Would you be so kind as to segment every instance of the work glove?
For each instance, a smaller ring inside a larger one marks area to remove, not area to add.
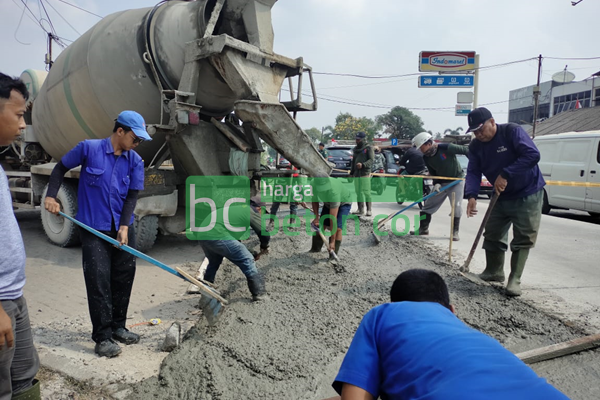
[[[441,184],[437,183],[439,184],[435,184],[433,187],[433,192],[437,192],[439,193],[441,188]]]

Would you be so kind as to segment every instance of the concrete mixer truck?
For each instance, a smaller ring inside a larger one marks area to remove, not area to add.
[[[15,208],[39,208],[52,170],[57,161],[81,140],[108,137],[119,112],[129,109],[142,113],[153,141],[141,144],[136,150],[145,160],[145,186],[135,209],[138,245],[143,251],[152,246],[159,231],[167,234],[185,231],[185,179],[194,175],[243,175],[256,179],[270,172],[261,170],[262,140],[308,174],[329,174],[332,168],[322,157],[290,113],[315,110],[317,105],[311,68],[300,58],[292,59],[274,53],[271,9],[277,0],[197,0],[193,1],[162,1],[156,7],[122,11],[105,17],[60,54],[48,73],[27,70],[21,76],[32,92],[27,118],[28,126],[19,143],[11,148],[1,149],[0,161],[6,168]],[[60,247],[78,243],[78,229],[70,222],[41,209],[42,224],[49,239]],[[57,199],[67,214],[76,214],[79,171],[75,169],[67,173]],[[289,80],[289,101],[280,101],[282,85]],[[311,101],[307,103],[302,99],[303,83],[312,91]]]

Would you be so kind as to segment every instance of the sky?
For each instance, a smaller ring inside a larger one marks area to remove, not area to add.
[[[476,51],[480,56],[479,105],[489,107],[498,123],[507,121],[509,91],[536,83],[537,76],[537,56],[543,55],[542,81],[550,80],[553,73],[564,70],[565,66],[581,81],[600,70],[600,47],[594,39],[600,11],[600,0],[584,0],[574,7],[569,0],[280,0],[273,6],[272,19],[275,36],[275,52],[293,58],[301,56],[313,68],[318,101],[318,111],[299,113],[298,122],[305,129],[333,125],[339,112],[348,112],[354,116],[374,118],[389,111],[394,106],[406,107],[422,118],[425,130],[441,132],[447,129],[466,128],[466,117],[455,116],[456,94],[467,89],[444,88],[418,88],[418,76],[379,79],[369,79],[318,74],[323,73],[387,76],[418,74],[419,52],[424,51]],[[44,56],[46,52],[46,34],[30,14],[24,12],[24,2],[37,18],[47,18],[38,0],[0,0],[1,72],[18,76],[25,68],[44,69]],[[99,21],[98,17],[69,6],[66,2],[102,16],[124,9],[150,7],[156,4],[158,0],[42,0],[59,37],[74,40]],[[488,67],[522,60],[526,61],[492,68]],[[61,49],[55,45],[53,50],[55,57]],[[43,19],[42,24],[47,30],[50,24]]]

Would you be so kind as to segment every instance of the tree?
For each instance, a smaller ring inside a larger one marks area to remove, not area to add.
[[[459,127],[455,129],[454,130],[449,128],[444,131],[444,137],[446,134],[453,135],[460,135],[463,130],[463,128],[461,127]]]
[[[380,128],[379,124],[371,119],[366,117],[362,117],[358,118],[353,116],[349,113],[340,113],[336,118],[336,123],[334,127],[329,126],[325,127],[326,134],[325,136],[329,139],[344,140],[353,140],[357,132],[362,131],[366,133],[368,140],[372,140],[377,135]]]
[[[376,117],[376,121],[384,128],[384,132],[389,135],[390,138],[394,138],[410,140],[417,134],[424,131],[423,122],[420,117],[416,115],[404,107],[396,106],[387,113]]]
[[[309,136],[313,143],[317,144],[322,141],[322,133],[320,129],[314,127],[307,129],[303,131]]]

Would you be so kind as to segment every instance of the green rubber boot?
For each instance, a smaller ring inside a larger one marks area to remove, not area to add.
[[[529,252],[529,249],[521,249],[512,253],[511,260],[511,271],[506,288],[506,296],[520,296],[522,293],[520,285],[520,281]]]
[[[321,251],[323,244],[324,244],[319,234],[317,232],[312,238],[312,246],[309,252],[313,253],[317,253]]]
[[[340,256],[339,255],[339,251],[341,246],[342,241],[340,240],[336,240],[335,243],[335,251],[336,255]]]
[[[505,252],[494,252],[486,250],[486,268],[479,276],[482,280],[490,282],[505,282],[505,275],[503,270],[504,266],[505,256]]]
[[[26,390],[13,395],[10,400],[40,400],[41,398],[40,389],[40,385],[38,380],[34,380],[32,386]]]

